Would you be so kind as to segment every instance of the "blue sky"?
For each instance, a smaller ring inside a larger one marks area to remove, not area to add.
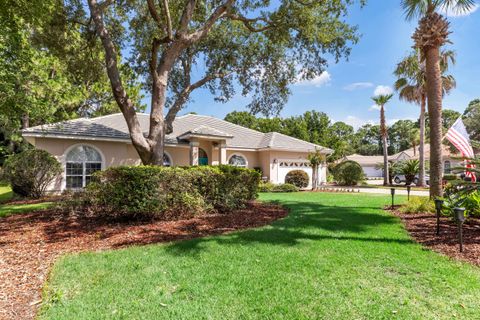
[[[411,37],[417,22],[406,22],[400,5],[400,0],[369,0],[366,6],[361,9],[357,6],[353,8],[347,19],[350,23],[358,25],[361,38],[358,44],[353,47],[352,53],[348,61],[342,60],[337,64],[330,64],[325,74],[311,82],[293,85],[291,97],[280,116],[298,115],[308,110],[325,111],[334,121],[344,121],[356,127],[368,122],[378,122],[378,111],[373,109],[371,98],[376,89],[380,90],[384,87],[392,87],[395,79],[392,73],[396,64],[411,50],[412,42]],[[457,52],[457,63],[451,70],[457,81],[457,89],[444,99],[444,107],[463,112],[469,101],[480,97],[480,36],[480,9],[459,17],[450,16],[452,34],[450,38],[454,44],[449,46]],[[223,118],[228,112],[246,110],[249,99],[239,95],[227,103],[216,103],[207,90],[199,90],[192,95],[194,100],[180,113],[194,112]],[[399,119],[418,119],[419,108],[415,105],[400,102],[396,96],[387,108],[387,116],[390,123]]]

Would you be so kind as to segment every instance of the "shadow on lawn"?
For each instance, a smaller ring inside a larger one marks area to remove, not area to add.
[[[378,214],[378,208],[370,207],[348,207],[324,206],[318,203],[306,202],[275,202],[278,204],[282,204],[291,210],[288,216],[275,222],[269,226],[258,229],[236,232],[225,236],[200,238],[173,243],[167,247],[167,251],[173,255],[186,254],[195,254],[201,251],[204,243],[211,242],[228,245],[244,245],[252,243],[260,243],[276,245],[293,246],[304,240],[339,240],[360,241],[384,243],[390,243],[413,244],[412,240],[368,236],[362,237],[361,234],[369,231],[373,228],[388,224],[399,224],[398,219],[393,216]],[[370,210],[365,213],[365,209]]]

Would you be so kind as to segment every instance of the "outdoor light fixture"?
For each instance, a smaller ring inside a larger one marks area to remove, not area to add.
[[[394,207],[394,200],[395,192],[395,188],[391,188],[390,192],[391,190],[392,202],[392,210]]]
[[[440,215],[443,208],[444,200],[440,199],[435,199],[436,218],[437,219],[436,232],[437,237],[439,235],[440,227]]]
[[[454,208],[454,217],[457,223],[458,227],[458,236],[459,240],[460,252],[463,252],[463,232],[462,227],[465,220],[465,214],[464,216],[465,208],[460,208],[456,207],[458,208]]]
[[[407,188],[408,201],[410,201],[410,197],[411,187],[412,186],[408,185]]]

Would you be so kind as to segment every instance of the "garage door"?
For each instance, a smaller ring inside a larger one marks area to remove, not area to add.
[[[289,172],[295,170],[302,170],[306,172],[308,174],[309,178],[309,186],[307,187],[311,188],[311,184],[312,170],[308,161],[298,161],[280,160],[282,161],[279,161],[278,176],[278,180],[277,178],[278,183],[285,183],[285,178],[288,173]]]

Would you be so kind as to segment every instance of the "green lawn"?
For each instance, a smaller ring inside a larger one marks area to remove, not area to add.
[[[46,302],[40,314],[40,319],[428,319],[479,319],[480,301],[480,269],[463,263],[451,261],[412,242],[398,219],[379,209],[391,199],[387,196],[352,194],[295,193],[291,194],[263,194],[260,199],[278,201],[291,209],[290,216],[267,227],[225,235],[161,245],[153,245],[99,253],[86,253],[64,256],[53,268],[49,282],[45,288]]]
[[[48,208],[51,204],[50,202],[47,202],[35,204],[21,204],[17,205],[3,204],[2,203],[12,198],[12,192],[9,186],[0,185],[0,218],[8,216],[12,214],[21,213],[44,209]]]
[[[13,195],[13,193],[8,185],[4,185],[0,184],[0,204],[11,199]]]

